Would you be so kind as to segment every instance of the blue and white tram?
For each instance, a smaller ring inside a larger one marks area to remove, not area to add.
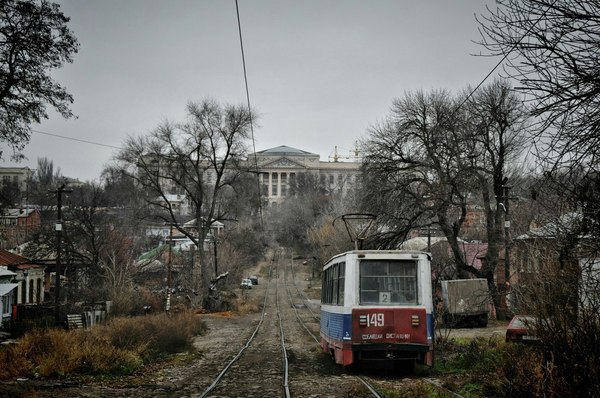
[[[419,251],[377,250],[355,250],[340,254],[330,259],[323,268],[320,329],[321,345],[324,351],[332,354],[336,362],[345,366],[360,362],[374,361],[419,363],[433,365],[434,324],[430,258],[428,254]]]

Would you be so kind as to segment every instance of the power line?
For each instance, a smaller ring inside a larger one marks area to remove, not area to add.
[[[31,131],[35,133],[50,136],[73,141],[80,142],[92,145],[101,146],[120,150],[123,148],[119,147],[101,143],[85,140],[79,139],[71,137],[55,134],[32,129]]]
[[[454,112],[455,113],[464,105],[493,73],[506,59],[529,33],[530,33],[541,20],[541,19],[545,17],[549,10],[553,7],[557,0],[555,0],[544,12],[516,42],[512,46],[503,56],[500,60],[492,69],[482,80],[467,96],[458,106]]]
[[[243,42],[243,37],[241,27],[240,16],[239,11],[238,0],[235,0],[238,28],[242,61],[244,78],[246,94],[247,104],[249,114],[250,118],[250,124],[251,136],[253,148],[254,162],[256,171],[256,175],[258,198],[259,214],[262,226],[262,206],[260,196],[260,185],[256,152],[255,140],[253,126],[253,117],[252,113],[250,100],[248,83],[246,66]]]

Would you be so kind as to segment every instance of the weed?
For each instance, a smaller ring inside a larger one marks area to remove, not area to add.
[[[192,337],[204,332],[205,327],[200,318],[189,312],[171,315],[163,314],[139,317],[115,318],[105,325],[99,326],[89,331],[67,331],[58,329],[36,330],[26,334],[19,340],[19,344],[10,346],[0,351],[0,362],[11,365],[0,367],[0,379],[19,377],[63,377],[73,375],[102,375],[109,376],[130,374],[145,364],[163,356],[192,349]]]

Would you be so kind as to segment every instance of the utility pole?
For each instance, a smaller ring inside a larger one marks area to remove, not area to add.
[[[504,232],[505,236],[505,264],[504,271],[505,283],[506,287],[510,279],[510,251],[511,247],[510,238],[510,225],[511,227],[509,203],[511,199],[509,195],[511,187],[507,185],[503,185],[503,200],[505,208]]]
[[[504,220],[504,241],[505,253],[504,272],[505,282],[502,290],[504,294],[506,302],[506,308],[508,312],[509,300],[508,295],[510,291],[510,264],[511,250],[510,229],[511,225],[510,214],[510,201],[518,198],[510,196],[510,191],[512,187],[508,185],[508,178],[505,178],[502,185],[503,193],[502,197],[505,215]]]
[[[169,244],[168,248],[169,248],[168,256],[167,285],[167,292],[166,305],[165,309],[168,313],[170,311],[170,307],[172,284],[172,254],[173,232],[173,224],[169,224]]]
[[[219,274],[218,273],[217,250],[217,241],[216,230],[215,233],[213,235],[213,250],[214,260],[215,274],[215,278],[217,278]]]
[[[62,228],[62,197],[63,193],[69,193],[73,191],[65,189],[66,185],[62,184],[56,191],[49,191],[57,195],[57,221],[55,226],[56,236],[56,253],[55,276],[55,319],[57,326],[60,322],[60,311],[61,279],[62,268],[61,259]]]

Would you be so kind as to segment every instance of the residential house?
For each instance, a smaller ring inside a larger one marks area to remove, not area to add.
[[[0,266],[0,325],[6,321],[11,319],[12,309],[13,305],[16,304],[15,290],[19,285],[14,281],[17,274],[11,271],[5,266]]]
[[[600,272],[600,257],[598,253],[598,242],[594,237],[582,232],[585,221],[582,215],[578,213],[568,213],[552,221],[515,238],[512,243],[510,263],[510,285],[520,295],[549,281],[544,276],[550,275],[573,287],[569,289],[571,296],[565,298],[565,305],[570,304],[577,298],[577,294],[573,295],[579,288],[580,302],[586,302],[585,294],[590,293],[596,297]]]
[[[0,167],[0,186],[5,187],[12,184],[22,192],[26,192],[27,186],[31,180],[34,170],[27,167]]]
[[[512,243],[510,271],[510,281],[512,285],[533,283],[542,266],[568,267],[575,266],[579,263],[578,252],[578,246],[584,245],[588,237],[582,236],[577,232],[578,225],[582,220],[582,215],[575,213],[570,213],[560,217],[556,220],[543,225],[515,238]],[[571,233],[576,233],[571,245],[573,249],[569,255],[565,255],[563,241]]]
[[[0,233],[2,236],[2,244],[3,248],[12,248],[27,241],[30,235],[38,230],[41,225],[41,214],[39,210],[32,208],[21,208],[19,209],[4,209],[0,214]]]
[[[14,283],[18,284],[16,299],[14,304],[39,304],[44,301],[45,275],[46,266],[35,264],[26,258],[5,250],[0,250],[0,266],[4,267],[15,274],[14,279]]]

